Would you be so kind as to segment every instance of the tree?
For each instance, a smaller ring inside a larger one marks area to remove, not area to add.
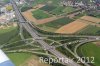
[[[13,9],[12,6],[8,5],[6,8],[7,11],[11,11]]]

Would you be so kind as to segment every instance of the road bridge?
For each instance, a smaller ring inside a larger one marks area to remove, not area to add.
[[[33,38],[35,39],[38,38],[40,37],[34,32],[38,32],[32,28],[27,22],[26,23],[22,23],[20,22],[25,22],[27,20],[25,20],[17,6],[14,0],[10,0],[10,1],[12,5],[14,10],[15,10],[15,14],[18,20],[19,20],[19,24],[21,24],[27,31],[32,37]],[[50,46],[46,43],[46,42],[41,39],[42,40],[35,40],[43,47],[41,48],[45,49],[50,52],[58,58],[65,58],[71,61],[71,62],[66,63],[62,63],[63,65],[74,66],[80,66],[80,65],[70,59],[55,49],[47,49],[52,47]]]

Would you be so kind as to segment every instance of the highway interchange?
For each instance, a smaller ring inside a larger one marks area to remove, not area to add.
[[[72,59],[70,59],[61,53],[54,48],[51,47],[53,46],[51,46],[42,39],[41,38],[37,33],[37,31],[33,28],[32,27],[30,24],[22,15],[16,4],[14,0],[10,0],[11,3],[15,12],[15,14],[17,18],[19,21],[19,23],[18,24],[22,27],[26,29],[28,33],[32,36],[33,40],[35,39],[35,41],[39,43],[42,47],[44,49],[48,51],[54,55],[58,58],[68,58],[70,60]],[[70,37],[88,37],[88,39],[87,40],[83,40],[79,41],[81,43],[77,45],[75,49],[75,54],[77,49],[80,45],[81,45],[88,42],[100,40],[100,37],[98,36],[82,36],[70,35],[66,36],[68,35],[65,36]],[[62,64],[70,66],[82,66],[78,64],[74,61],[71,62],[67,63],[62,63]],[[90,66],[91,65],[85,64],[86,66]],[[23,37],[23,39],[24,39],[24,38]]]

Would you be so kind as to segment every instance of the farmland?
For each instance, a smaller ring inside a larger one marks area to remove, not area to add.
[[[35,0],[32,5],[34,6],[38,4],[45,3],[50,3],[52,5],[59,5],[59,2],[61,1],[57,0]]]
[[[96,45],[92,43],[88,43],[84,45],[79,48],[82,55],[86,57],[94,57],[94,62],[96,63],[92,63],[96,66],[99,66],[100,64],[100,60],[99,55],[100,57],[100,53],[99,49],[100,51],[100,46],[96,46]]]
[[[58,19],[44,24],[38,25],[40,27],[44,30],[47,30],[48,31],[46,28],[46,26],[47,28],[48,26],[50,31],[50,27],[53,32],[54,31],[59,28],[65,25],[66,24],[67,24],[73,21],[73,20],[66,17],[65,17]],[[45,29],[44,28],[45,26]],[[52,29],[53,29],[54,30],[52,30]]]
[[[4,43],[9,41],[10,39],[11,38],[15,36],[17,31],[18,31],[16,27],[9,27],[11,28],[4,29],[0,29],[0,44],[4,44]],[[5,40],[4,41],[4,39],[5,39]]]
[[[32,5],[35,6],[38,4],[43,3],[48,1],[46,0],[35,0]]]
[[[39,9],[49,12],[55,9],[57,7],[55,6],[50,5],[46,5],[43,7]]]
[[[59,15],[63,13],[69,13],[75,11],[76,9],[72,7],[68,7],[58,6],[50,5],[46,5],[43,7],[39,9],[46,11],[51,14],[55,15]]]
[[[87,35],[100,35],[100,27],[98,27],[90,25],[91,26],[88,26],[82,30],[78,32],[78,34]]]
[[[93,17],[89,16],[84,16],[79,19],[81,19],[94,23],[99,23],[100,21],[100,19],[98,18]]]
[[[37,11],[32,11],[33,16],[37,19],[42,19],[52,17],[48,14],[44,13],[44,11],[40,10],[35,10]]]
[[[94,17],[88,16],[82,16],[82,17],[70,23],[65,25],[56,31],[58,33],[72,34],[76,33],[75,34],[89,35],[100,35],[100,25],[98,24],[100,20],[100,19]],[[73,26],[73,27],[72,28],[72,26]]]
[[[63,11],[63,12],[68,13],[75,11],[75,8],[71,7],[66,7]]]
[[[51,11],[49,12],[54,15],[58,15],[64,13],[63,11],[64,7],[60,6],[55,9]]]
[[[58,7],[60,0],[50,0],[53,2],[51,4],[53,5],[57,5]]]
[[[16,66],[20,66],[20,64],[24,63],[26,60],[32,56],[32,54],[26,53],[11,53],[7,55],[9,56],[8,57],[13,61],[11,62],[14,62]]]
[[[86,27],[87,26],[89,25],[86,23],[84,23],[84,21],[78,19],[78,20],[75,21],[65,25],[57,30],[56,33],[68,34],[72,34]]]
[[[19,66],[50,66],[50,65],[46,63],[42,63],[40,62],[38,57],[34,55],[31,56],[31,57],[22,64]]]

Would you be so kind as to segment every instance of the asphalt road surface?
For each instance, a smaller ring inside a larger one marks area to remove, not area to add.
[[[10,0],[10,1],[12,5],[14,10],[15,10],[15,14],[18,20],[19,20],[19,24],[21,24],[28,32],[32,37],[33,38],[35,39],[40,38],[35,32],[33,28],[28,24],[30,23],[27,23],[27,22],[23,17],[15,2],[14,0]],[[61,63],[68,66],[80,66],[80,65],[68,58],[64,55],[58,51],[54,48],[51,48],[51,46],[49,46],[46,42],[41,39],[42,40],[36,40],[43,48],[44,49],[48,50],[50,52],[58,58],[65,58],[69,60],[70,61],[72,62],[65,63]]]

